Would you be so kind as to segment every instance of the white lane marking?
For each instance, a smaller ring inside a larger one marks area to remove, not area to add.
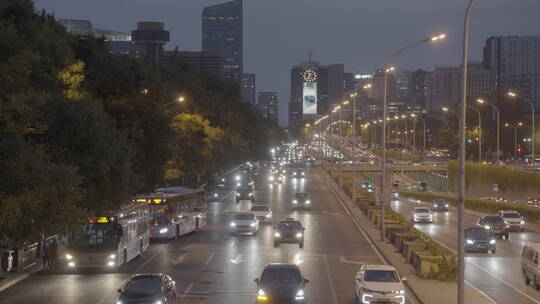
[[[186,259],[187,255],[187,254],[183,253],[185,254],[181,254],[178,258],[171,260],[172,264],[177,265],[181,263]]]
[[[486,269],[479,265],[471,261],[466,262],[469,263],[472,265],[473,265],[482,270],[493,277],[494,278],[505,284],[519,293],[525,297],[529,299],[535,303],[540,304],[540,302],[528,295],[519,289],[515,287],[511,284],[504,280],[500,278],[495,274]]]
[[[194,286],[194,283],[190,283],[184,291],[183,290],[182,297],[185,298],[186,296],[191,290]]]
[[[135,273],[137,273],[152,260],[160,253],[162,252],[160,251],[158,251],[147,260],[133,271],[119,286],[123,286]],[[109,297],[110,296],[106,296],[100,300],[97,304],[103,304]]]
[[[326,255],[323,255],[323,259],[330,287],[332,295],[333,302],[334,304],[338,304],[338,300],[334,284],[330,271],[330,269]]]
[[[366,264],[366,263],[362,261],[358,261],[348,260],[345,256],[341,255],[340,254],[339,259],[341,263],[349,264],[362,265]],[[376,257],[378,256],[362,256],[365,258],[371,258]]]
[[[471,287],[485,297],[490,301],[493,303],[497,304],[497,302],[475,286],[470,283],[471,282],[465,281],[465,283]]]
[[[243,263],[245,261],[244,256],[243,254],[236,254],[233,259],[230,260],[230,262],[236,265]]]
[[[215,254],[216,253],[212,252],[207,259],[204,264],[204,265],[208,265],[211,261],[215,255]]]

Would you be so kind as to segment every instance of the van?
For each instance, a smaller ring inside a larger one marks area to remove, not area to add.
[[[521,268],[525,284],[528,286],[531,282],[536,290],[540,290],[540,267],[539,263],[540,253],[540,243],[528,243],[524,248],[522,253],[521,262]]]

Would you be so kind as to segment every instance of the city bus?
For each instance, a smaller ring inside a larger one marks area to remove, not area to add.
[[[149,228],[150,214],[148,204],[136,203],[130,202],[117,209],[106,212],[94,217],[90,217],[79,232],[69,236],[64,258],[65,264],[69,269],[92,267],[113,268],[127,263],[136,257],[141,255],[149,247]]]
[[[150,239],[170,239],[177,238],[189,233],[198,231],[207,225],[207,204],[204,190],[183,187],[158,188],[154,193],[146,195],[141,195],[134,197],[133,201],[139,203],[143,202],[148,204],[150,208]]]

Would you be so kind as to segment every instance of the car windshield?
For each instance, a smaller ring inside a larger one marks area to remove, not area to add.
[[[161,279],[158,277],[135,277],[129,282],[125,288],[124,292],[127,294],[141,294],[145,295],[161,293]]]
[[[236,214],[234,217],[235,220],[253,220],[255,219],[253,214],[249,213],[239,213],[241,214]]]
[[[296,193],[295,196],[295,198],[299,199],[303,199],[307,198],[308,195],[305,193]]]
[[[488,232],[484,229],[480,228],[470,228],[465,230],[465,234],[466,238],[478,238],[487,237],[489,236]]]
[[[399,278],[396,272],[395,271],[387,270],[367,270],[364,277],[364,281],[369,282],[399,282]]]
[[[300,273],[297,269],[291,268],[290,269],[286,268],[282,268],[280,269],[268,269],[264,270],[261,276],[260,283],[264,284],[281,283],[295,283],[300,284],[302,280]]]
[[[295,230],[301,228],[301,226],[299,222],[294,222],[290,221],[292,222],[283,222],[279,223],[278,228],[278,230]]]
[[[484,217],[484,219],[485,222],[496,223],[504,223],[504,219],[502,217],[498,216],[488,216]]]
[[[512,212],[508,212],[510,213],[503,213],[503,217],[506,218],[520,218],[520,214],[518,213]]]
[[[251,209],[251,211],[268,211],[270,210],[269,207],[270,206],[253,206]]]
[[[434,200],[433,203],[438,204],[443,204],[446,202],[443,200]]]
[[[425,208],[418,208],[420,209],[415,209],[415,213],[429,213],[429,209]]]

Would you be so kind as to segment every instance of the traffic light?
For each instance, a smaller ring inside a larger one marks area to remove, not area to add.
[[[479,137],[476,137],[475,140],[478,141],[479,141]]]
[[[472,143],[473,141],[473,140],[469,138],[468,140],[467,138],[467,141],[468,143]]]

